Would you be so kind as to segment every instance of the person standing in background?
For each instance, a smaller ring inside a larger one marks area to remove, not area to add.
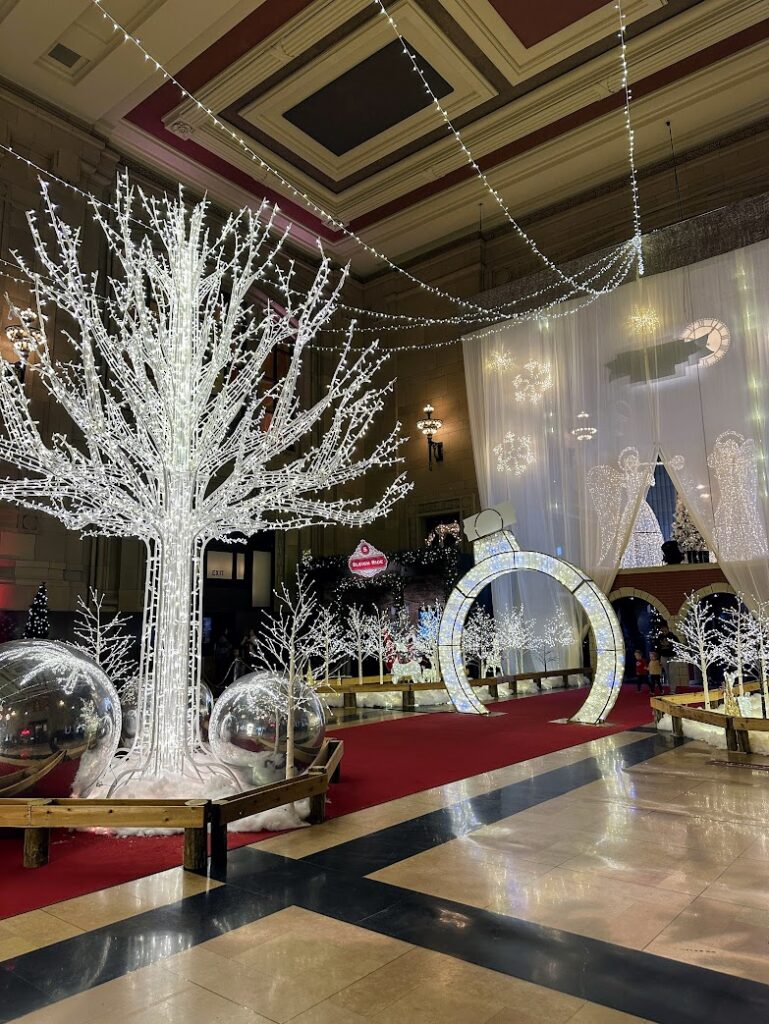
[[[661,666],[661,682],[663,686],[667,684],[669,688],[669,693],[672,694],[676,692],[676,686],[670,675],[669,669],[669,665],[674,656],[674,651],[673,642],[676,638],[671,632],[667,623],[662,626],[657,643],[657,650]]]
[[[662,669],[660,660],[656,650],[651,650],[649,656],[648,667],[649,689],[650,693],[654,693],[658,691],[662,693],[661,673]]]
[[[645,683],[649,685],[647,661],[640,650],[635,650],[635,675],[637,690],[640,692],[642,685]]]

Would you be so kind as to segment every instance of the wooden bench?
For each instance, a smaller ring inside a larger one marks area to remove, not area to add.
[[[326,796],[330,783],[339,781],[341,771],[340,766],[344,748],[342,740],[328,737],[323,743],[316,757],[306,773],[293,779],[276,782],[241,794],[237,794],[214,801],[211,805],[211,865],[220,870],[226,868],[227,858],[227,826],[232,822],[306,798],[310,800],[309,823],[316,824],[325,821]]]
[[[209,825],[211,830],[211,861],[219,868],[226,867],[227,848],[226,827],[230,822],[301,799],[310,798],[310,821],[314,823],[325,820],[325,803],[329,784],[339,779],[344,742],[334,738],[327,738],[307,771],[293,779],[281,781],[215,801],[200,799],[147,799],[0,798],[0,828],[22,829],[24,833],[23,850],[23,866],[30,868],[42,866],[49,861],[51,828],[101,828],[180,829],[184,831],[183,867],[190,871],[205,873],[207,866]]]
[[[656,724],[664,714],[670,715],[673,735],[683,737],[683,720],[689,720],[724,728],[727,750],[751,753],[749,731],[769,732],[769,719],[759,718],[747,718],[741,715],[728,715],[701,707],[691,706],[704,703],[704,690],[693,693],[675,694],[650,698],[650,703]],[[722,688],[709,690],[711,701],[723,700],[724,692]],[[759,682],[749,682],[744,684],[745,693],[757,692],[761,688]]]
[[[55,798],[1,798],[0,803],[0,827],[20,828],[24,830],[24,846],[23,863],[25,867],[37,867],[47,863],[49,858],[50,830],[54,828],[124,827],[143,828],[168,828],[184,830],[184,867],[193,871],[205,870],[206,860],[206,840],[210,803],[205,800],[138,800]]]
[[[369,693],[402,693],[402,710],[407,711],[413,710],[415,706],[414,693],[445,688],[444,682],[394,683],[389,675],[385,675],[385,682],[380,684],[378,676],[365,676],[362,683],[355,680],[338,683],[330,682],[318,687],[319,692],[327,694],[342,695],[344,708],[357,708],[357,695]],[[569,668],[545,671],[531,672],[469,680],[470,685],[475,688],[488,687],[493,700],[499,699],[499,684],[509,684],[514,695],[518,692],[518,682],[532,680],[541,691],[542,680],[548,678],[561,678],[565,689],[570,675],[585,675],[592,678],[594,672],[593,668]]]

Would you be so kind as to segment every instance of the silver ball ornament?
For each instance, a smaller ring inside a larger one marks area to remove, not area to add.
[[[284,775],[287,741],[288,682],[284,676],[276,672],[265,671],[248,674],[226,688],[216,701],[209,725],[209,742],[213,755],[224,763],[246,771],[252,784],[257,785],[275,781]],[[296,701],[294,731],[294,757],[297,772],[301,772],[311,763],[321,746],[325,735],[325,717],[322,703],[312,688],[302,680],[295,683]]]
[[[121,712],[118,694],[101,668],[78,649],[56,641],[25,639],[0,645],[0,753],[11,771],[40,764],[40,779],[18,795],[81,796],[86,794],[104,773],[117,749],[121,731]],[[65,756],[61,763],[48,774],[43,773],[46,761],[61,751]],[[0,797],[3,778],[0,774]]]

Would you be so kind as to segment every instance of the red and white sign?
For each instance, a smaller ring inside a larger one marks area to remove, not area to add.
[[[351,572],[366,578],[371,578],[388,569],[388,559],[383,553],[362,539],[353,553],[348,559],[348,567]]]

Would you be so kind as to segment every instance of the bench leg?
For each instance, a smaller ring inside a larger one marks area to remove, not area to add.
[[[402,711],[409,711],[414,709],[415,705],[414,693],[410,690],[404,690],[402,694]]]
[[[36,868],[47,864],[49,860],[49,852],[50,830],[46,828],[25,828],[24,832],[23,853],[23,867],[28,868]]]
[[[216,825],[212,823],[211,828],[211,867],[217,871],[226,871],[227,865],[227,828],[226,824]]]
[[[726,737],[727,749],[731,751],[738,751],[737,735],[732,722],[729,720],[726,725],[725,729]]]
[[[673,734],[677,737],[683,737],[683,720],[679,717],[672,717],[672,730]]]
[[[200,828],[187,828],[184,832],[184,854],[183,865],[186,870],[198,873],[205,873],[207,866],[207,827]]]
[[[324,792],[315,795],[310,798],[310,810],[308,820],[311,824],[320,824],[324,822],[326,818],[326,793]]]
[[[489,691],[490,695],[493,700],[499,700],[499,695],[498,684],[489,684]]]
[[[353,692],[345,692],[343,695],[343,708],[348,709],[353,709],[357,708],[357,695]]]
[[[751,752],[749,732],[745,730],[736,731],[738,747],[741,751],[748,754]]]

